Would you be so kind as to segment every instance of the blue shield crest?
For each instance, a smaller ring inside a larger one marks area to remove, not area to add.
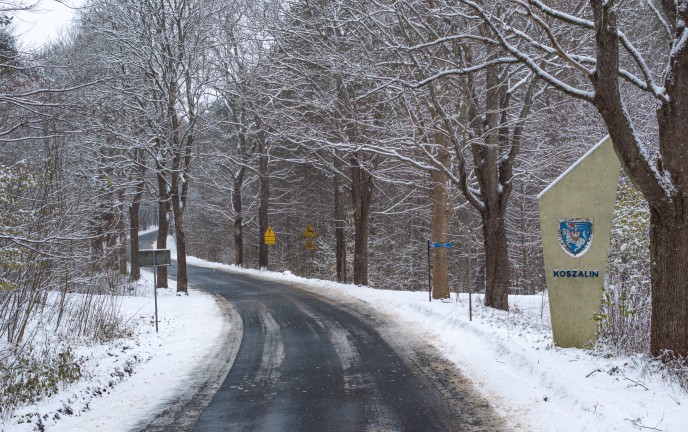
[[[592,219],[561,219],[559,226],[559,240],[561,245],[565,252],[574,257],[578,257],[586,252],[591,244],[593,232],[593,223]]]

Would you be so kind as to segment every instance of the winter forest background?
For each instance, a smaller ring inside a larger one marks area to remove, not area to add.
[[[396,290],[427,290],[427,240],[453,242],[453,249],[433,251],[433,277],[439,298],[455,291],[484,293],[487,305],[507,310],[507,294],[540,294],[545,288],[536,195],[609,131],[596,106],[576,92],[591,87],[580,70],[595,65],[595,34],[585,23],[597,12],[584,1],[556,2],[559,12],[538,1],[521,1],[195,0],[90,0],[79,12],[74,27],[59,40],[37,51],[23,50],[12,35],[12,17],[20,2],[0,0],[0,400],[4,408],[28,401],[79,377],[78,360],[70,354],[70,343],[78,339],[109,340],[127,332],[115,305],[140,270],[127,264],[127,245],[136,256],[138,230],[160,224],[158,247],[166,247],[167,232],[175,237],[182,270],[184,253],[210,260]],[[623,176],[619,189],[603,310],[599,315],[600,343],[617,354],[650,353],[650,211],[642,194]],[[612,2],[626,49],[621,57],[619,87],[636,135],[659,172],[663,170],[657,138],[656,101],[651,76],[660,82],[677,45],[673,20],[656,0]],[[304,250],[306,224],[315,227],[317,251]],[[261,235],[269,225],[276,231],[276,245],[264,246]],[[186,291],[186,274],[178,274],[178,290]],[[31,347],[38,337],[49,341],[37,352]],[[529,55],[522,58],[505,48],[508,43]],[[159,284],[165,287],[165,268],[159,269]],[[528,60],[549,75],[538,74]]]

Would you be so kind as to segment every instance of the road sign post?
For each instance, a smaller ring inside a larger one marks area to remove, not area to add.
[[[472,231],[473,230],[469,231],[467,242],[468,241],[467,249],[468,257],[468,283],[469,305],[469,321],[473,322],[472,321],[472,296],[473,284],[472,265],[471,246],[472,242],[471,237],[472,239]]]
[[[167,266],[171,265],[171,253],[169,249],[147,249],[143,250],[139,250],[139,259],[140,267],[154,267],[153,273],[154,277],[154,287],[155,320],[156,334],[158,331],[158,315],[157,292],[157,266]]]
[[[432,281],[431,260],[431,244],[430,240],[427,240],[427,256],[428,278],[428,284],[429,300],[431,303],[432,297]]]

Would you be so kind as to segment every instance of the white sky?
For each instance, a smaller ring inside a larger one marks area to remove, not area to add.
[[[70,25],[75,11],[74,7],[84,4],[84,0],[63,0],[59,2],[55,0],[40,0],[36,8],[32,11],[16,13],[13,20],[14,33],[23,49],[37,48],[58,37],[62,29]]]

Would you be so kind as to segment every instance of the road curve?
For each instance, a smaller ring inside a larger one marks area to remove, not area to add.
[[[363,302],[339,303],[289,284],[264,280],[246,275],[190,266],[189,277],[193,286],[225,298],[240,321],[228,355],[233,357],[229,371],[221,384],[213,386],[214,396],[208,395],[207,387],[199,389],[197,397],[180,401],[179,406],[160,415],[144,430],[197,431],[338,431],[498,431],[506,430],[501,420],[463,377],[428,345],[399,324],[373,313]]]

